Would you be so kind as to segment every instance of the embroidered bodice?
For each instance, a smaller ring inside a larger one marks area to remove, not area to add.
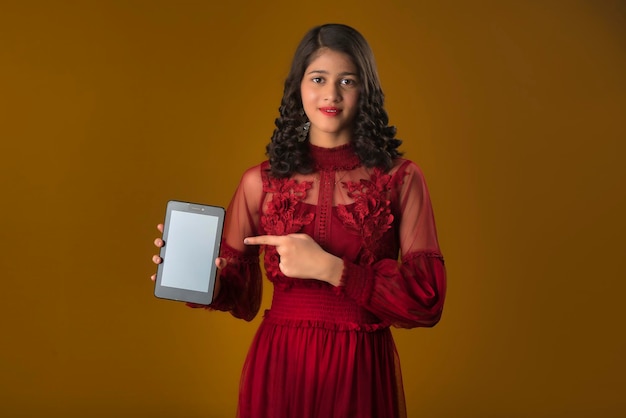
[[[337,148],[329,149],[311,146],[311,153],[315,163],[316,173],[311,175],[296,175],[288,179],[277,179],[263,174],[263,188],[267,195],[264,213],[261,217],[261,234],[280,235],[299,232],[308,233],[326,250],[340,257],[346,257],[361,264],[370,264],[379,256],[397,258],[398,246],[395,231],[391,228],[394,217],[390,200],[394,182],[399,180],[379,169],[364,169],[349,144]],[[270,280],[279,281],[286,279],[277,268],[275,248],[266,248],[266,264]],[[381,240],[388,233],[387,239]]]

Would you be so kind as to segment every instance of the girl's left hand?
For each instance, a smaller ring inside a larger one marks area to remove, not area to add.
[[[270,245],[275,246],[280,258],[279,267],[282,273],[291,278],[310,279],[315,279],[327,282],[338,287],[343,271],[343,260],[325,251],[307,234],[290,234],[285,236],[266,235],[246,238],[243,242],[247,245]]]

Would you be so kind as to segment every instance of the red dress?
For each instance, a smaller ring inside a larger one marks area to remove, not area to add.
[[[231,312],[236,317],[251,320],[259,311],[262,287],[259,254],[263,249],[266,274],[274,286],[271,309],[267,310],[250,348],[241,377],[238,414],[239,418],[404,417],[406,413],[399,362],[390,327],[429,327],[435,325],[441,316],[446,284],[444,262],[439,249],[430,199],[421,171],[410,160],[398,159],[390,172],[362,167],[350,144],[328,150],[310,145],[316,171],[308,175],[297,174],[287,179],[277,179],[269,175],[267,161],[246,171],[227,211],[222,254],[230,262],[221,274],[221,291],[210,308]],[[306,232],[327,251],[344,259],[344,268],[341,285],[336,287],[320,281],[288,278],[279,271],[276,249],[244,246],[244,237],[267,234],[281,235]]]

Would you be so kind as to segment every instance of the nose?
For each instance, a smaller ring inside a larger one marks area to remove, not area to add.
[[[336,103],[340,101],[341,101],[341,91],[339,85],[338,85],[334,83],[329,83],[326,85],[325,94],[325,100],[331,103]]]

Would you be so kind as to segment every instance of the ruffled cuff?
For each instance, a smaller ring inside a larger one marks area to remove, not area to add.
[[[370,301],[374,286],[374,273],[373,269],[360,266],[344,258],[344,267],[340,283],[337,289],[361,305],[367,305]]]

